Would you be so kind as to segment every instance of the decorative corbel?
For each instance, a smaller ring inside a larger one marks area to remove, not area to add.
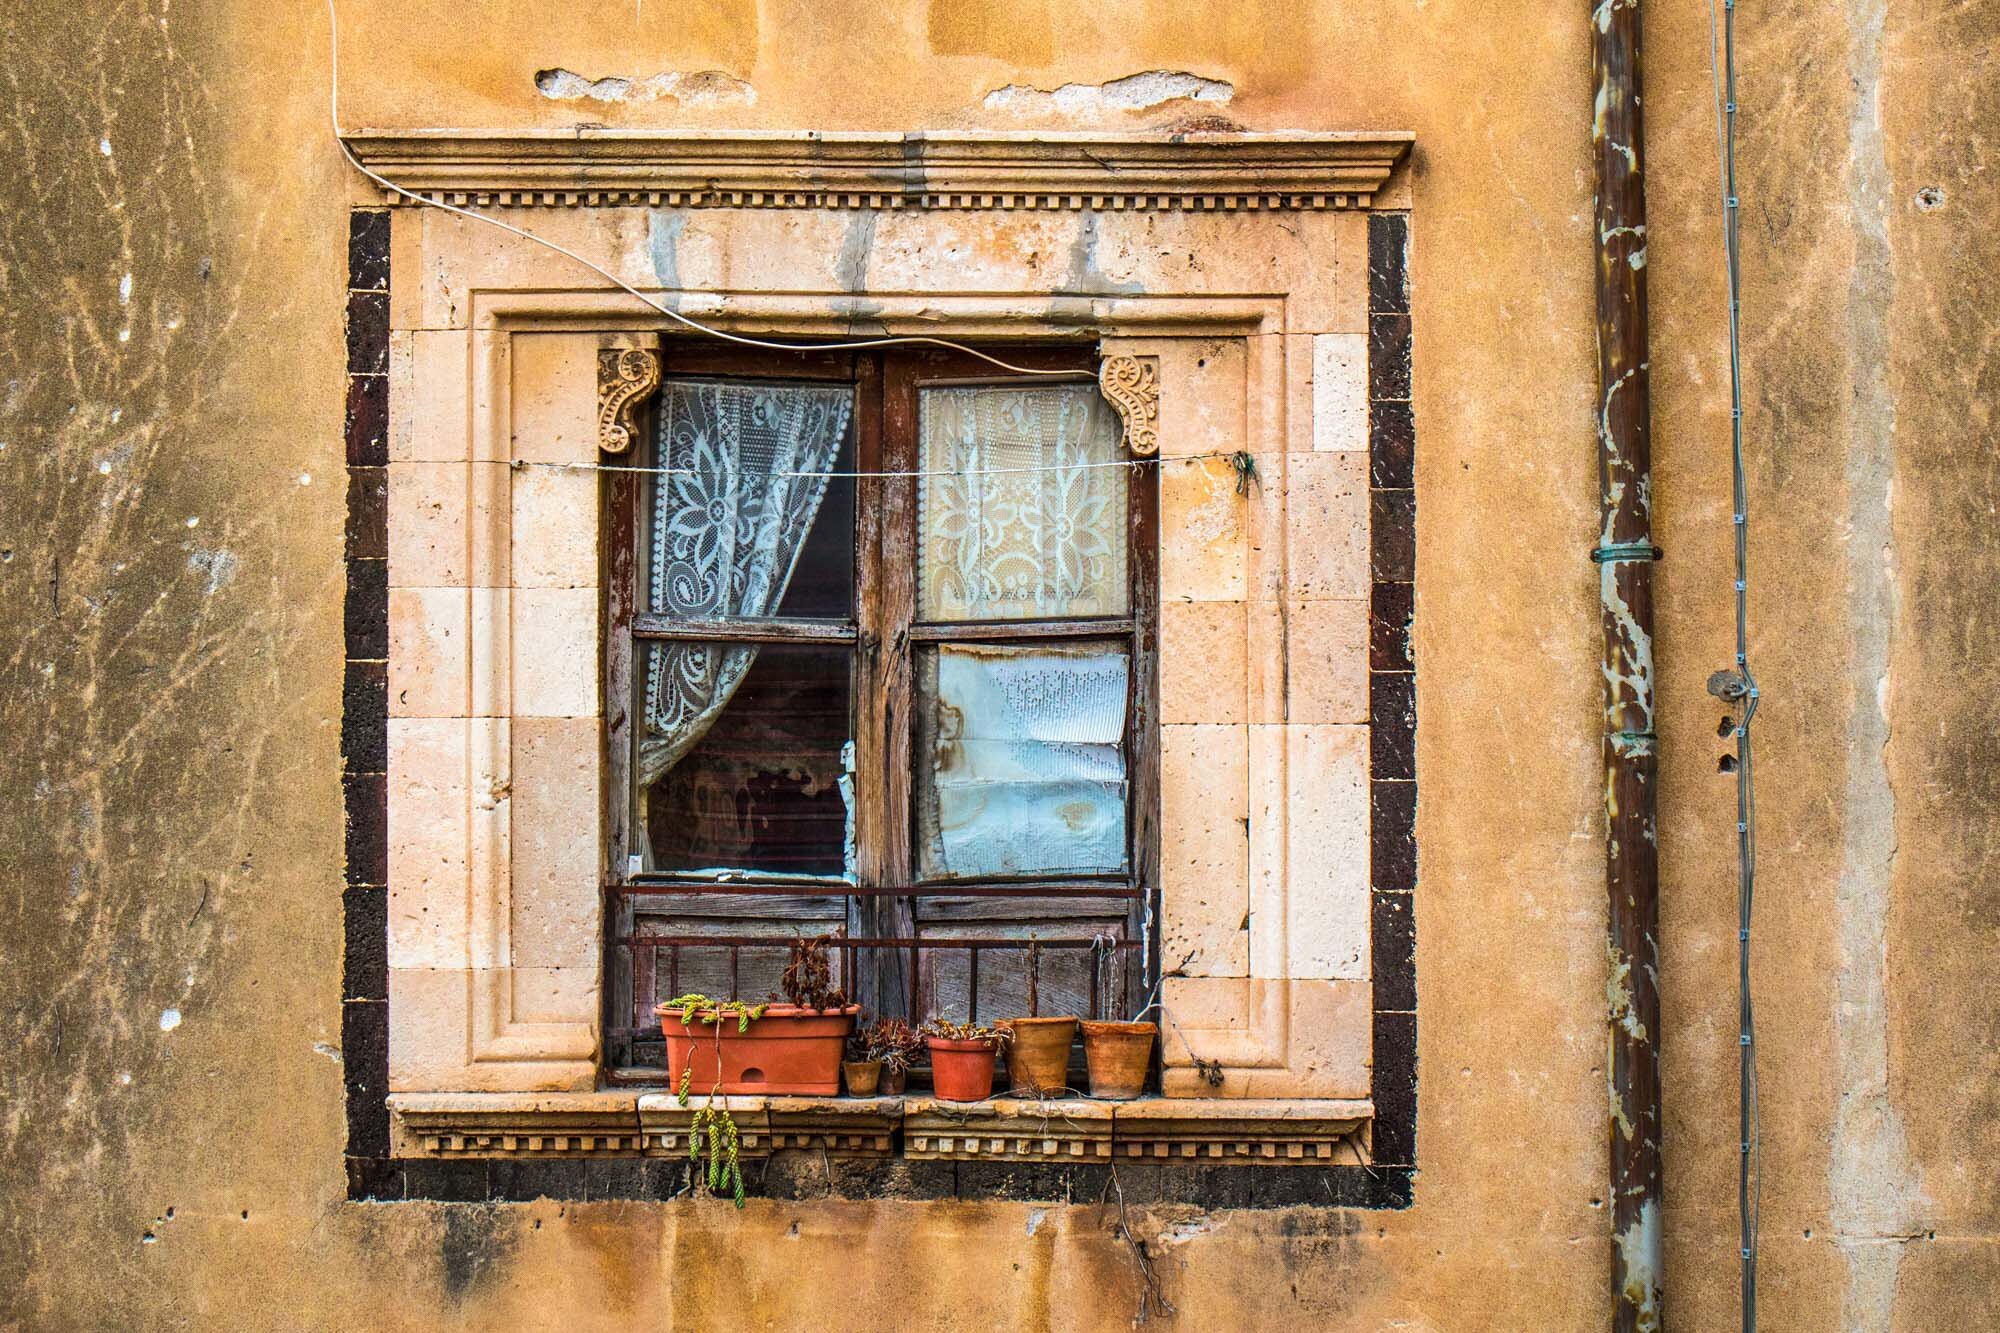
[[[1110,355],[1101,360],[1099,379],[1101,391],[1117,410],[1123,420],[1125,444],[1133,456],[1154,457],[1158,450],[1159,359],[1155,356]]]
[[[598,435],[600,450],[605,453],[622,454],[629,449],[637,429],[636,414],[645,401],[660,385],[662,371],[658,350],[640,347],[600,348],[598,355]]]

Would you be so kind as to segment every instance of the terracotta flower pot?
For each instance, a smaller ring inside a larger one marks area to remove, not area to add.
[[[1156,1025],[1149,1022],[1107,1022],[1083,1021],[1082,1026],[1091,1097],[1119,1100],[1136,1098],[1142,1094],[1149,1073],[1152,1044],[1157,1033]]]
[[[881,1062],[876,1060],[842,1062],[848,1094],[854,1097],[872,1097],[876,1095],[883,1070]]]
[[[816,1011],[774,1003],[739,1033],[736,1015],[724,1014],[713,1024],[698,1013],[692,1025],[683,1022],[681,1011],[657,1005],[667,1049],[670,1086],[679,1089],[685,1070],[693,1069],[688,1084],[691,1093],[705,1094],[713,1087],[725,1094],[839,1095],[843,1046],[859,1011],[858,1004],[837,1010]]]
[[[992,1094],[995,1070],[996,1051],[992,1042],[984,1039],[966,1040],[950,1040],[932,1037],[927,1039],[931,1059],[935,1095],[942,1100],[973,1102],[987,1100]]]
[[[1007,1066],[1011,1091],[1051,1093],[1067,1087],[1069,1055],[1078,1024],[1074,1017],[1030,1017],[1004,1021],[1001,1026],[1011,1029],[1014,1037],[1007,1050]]]

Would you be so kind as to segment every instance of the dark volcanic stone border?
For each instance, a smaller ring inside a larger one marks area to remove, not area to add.
[[[347,462],[345,661],[341,739],[346,846],[342,1034],[348,1133],[346,1150],[350,1197],[367,1197],[377,1182],[396,1174],[389,1159],[386,918],[387,414],[387,391],[390,216],[386,210],[357,210],[350,214],[348,287],[346,305],[345,455]]]
[[[1114,1173],[1126,1203],[1192,1203],[1211,1208],[1345,1207],[1402,1209],[1412,1204],[1416,1164],[1415,813],[1415,690],[1410,628],[1414,606],[1415,504],[1407,213],[1382,211],[1369,216],[1371,615],[1370,654],[1374,1166],[1299,1167],[1132,1163],[1125,1165],[827,1159],[817,1152],[784,1152],[746,1169],[749,1194],[780,1199],[949,1199],[1097,1203],[1110,1192]],[[343,1046],[347,1080],[349,1198],[356,1200],[470,1201],[670,1199],[687,1193],[686,1163],[675,1159],[449,1160],[391,1158],[387,1115],[386,870],[386,529],[389,212],[359,209],[351,214],[346,438],[348,489],[345,706],[342,733],[347,832]]]

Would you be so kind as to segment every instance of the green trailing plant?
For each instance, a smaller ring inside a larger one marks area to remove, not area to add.
[[[696,1180],[703,1181],[711,1194],[729,1193],[738,1209],[745,1207],[745,1192],[740,1163],[741,1133],[720,1093],[719,1078],[701,1105],[695,1109],[689,1132],[689,1167]],[[688,1028],[700,1021],[712,1026],[719,1045],[724,1020],[734,1016],[739,1034],[746,1032],[750,1021],[762,1017],[767,1006],[715,1000],[699,993],[689,993],[667,1002]],[[676,1094],[678,1106],[689,1106],[692,1062],[684,1069]]]
[[[666,1008],[678,1011],[683,1025],[691,1027],[698,1021],[713,1025],[719,1024],[725,1017],[736,1017],[739,1034],[746,1032],[750,1021],[764,1017],[767,1006],[763,1004],[748,1004],[734,1000],[716,1000],[699,993],[688,993],[666,1002]]]

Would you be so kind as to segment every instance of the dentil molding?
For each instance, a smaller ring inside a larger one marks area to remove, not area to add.
[[[1145,133],[653,131],[578,127],[519,131],[433,129],[353,131],[344,140],[367,167],[426,199],[458,205],[982,209],[1157,209],[1230,210],[1366,208],[1415,138],[1404,131]],[[404,206],[409,200],[385,191],[386,202]]]

